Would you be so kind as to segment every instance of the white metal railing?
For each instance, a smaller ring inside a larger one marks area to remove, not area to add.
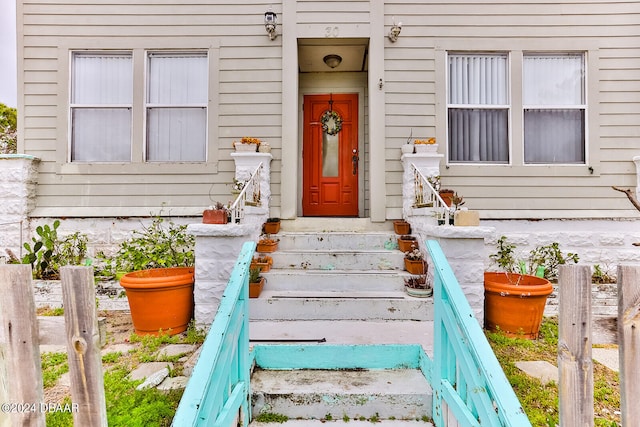
[[[411,164],[414,176],[414,189],[415,189],[413,206],[416,208],[430,208],[434,213],[439,225],[446,224],[448,221],[451,213],[449,207],[440,196],[438,192],[433,186],[427,177],[424,176],[416,166],[413,163]]]
[[[261,203],[261,192],[260,188],[261,180],[261,172],[263,169],[263,163],[261,162],[248,180],[244,184],[242,189],[229,209],[231,217],[231,224],[240,223],[245,215],[245,206],[259,206]]]

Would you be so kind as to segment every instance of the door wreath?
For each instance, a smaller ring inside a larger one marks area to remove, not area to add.
[[[325,132],[329,135],[335,135],[341,131],[342,125],[342,119],[339,114],[335,111],[331,110],[327,110],[322,114],[321,120],[323,132]]]

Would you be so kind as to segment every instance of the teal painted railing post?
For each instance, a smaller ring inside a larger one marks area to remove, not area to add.
[[[250,420],[250,365],[248,324],[249,320],[248,304],[249,300],[248,288],[249,268],[256,246],[256,242],[247,242],[243,246],[223,295],[216,315],[201,349],[200,355],[185,390],[172,423],[174,427],[199,426],[227,427],[239,421],[246,426]]]
[[[427,246],[434,268],[434,356],[431,375],[431,383],[433,390],[433,419],[436,427],[444,427],[451,418],[458,420],[456,425],[473,426],[493,426],[526,427],[531,425],[491,348],[460,286],[437,241],[428,241]]]

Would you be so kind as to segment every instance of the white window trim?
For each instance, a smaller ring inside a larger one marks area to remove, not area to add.
[[[219,111],[218,107],[220,78],[219,71],[220,46],[219,41],[198,37],[167,40],[155,40],[143,47],[133,46],[130,39],[114,40],[111,46],[95,48],[101,42],[88,38],[79,38],[62,43],[58,49],[59,74],[68,77],[60,82],[57,93],[57,116],[68,125],[58,127],[56,150],[56,173],[62,175],[121,174],[141,175],[170,174],[213,174],[218,172],[219,152]],[[144,128],[144,110],[145,56],[147,51],[164,51],[207,51],[209,68],[208,73],[209,99],[207,111],[207,160],[203,162],[143,162]],[[98,52],[112,53],[133,51],[134,82],[132,136],[132,157],[131,162],[88,163],[70,162],[70,99],[71,77],[71,57],[74,52]]]
[[[585,71],[588,76],[585,87],[587,104],[585,156],[586,164],[524,164],[524,139],[523,114],[512,114],[510,118],[510,164],[482,163],[449,163],[447,119],[448,52],[471,52],[468,40],[462,39],[435,39],[435,80],[446,82],[442,85],[436,85],[436,136],[438,140],[445,141],[445,170],[442,175],[469,176],[485,176],[487,168],[493,168],[491,175],[509,177],[518,174],[541,177],[548,176],[599,176],[601,171],[599,133],[599,69],[599,39],[554,40],[554,48],[552,52],[585,52]],[[511,78],[511,94],[512,110],[520,109],[522,104],[522,52],[550,52],[548,39],[527,39],[496,40],[490,39],[475,39],[473,48],[473,52],[510,52],[509,74]]]

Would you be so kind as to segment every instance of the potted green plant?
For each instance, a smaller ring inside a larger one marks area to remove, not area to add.
[[[256,267],[250,267],[249,274],[249,298],[258,298],[264,286],[266,280],[265,277],[261,276],[261,272],[260,268]]]
[[[553,290],[551,282],[544,276],[553,277],[557,274],[557,266],[568,261],[578,262],[577,254],[570,254],[566,257],[562,254],[557,243],[537,247],[530,252],[526,260],[518,259],[515,253],[516,246],[508,242],[506,237],[502,236],[497,243],[497,251],[489,257],[502,271],[484,273],[485,305],[485,328],[492,330],[498,329],[510,336],[516,336],[531,339],[537,338],[547,299]],[[543,277],[527,274],[536,272]],[[546,264],[552,268],[541,268]]]
[[[224,204],[220,202],[216,202],[211,206],[203,211],[203,223],[208,224],[226,224],[228,221],[228,211]]]
[[[416,247],[409,251],[405,252],[404,260],[405,268],[408,272],[415,275],[419,275],[426,274],[426,262],[424,253]]]
[[[269,217],[263,225],[263,232],[267,234],[276,234],[279,232],[281,223],[280,218],[276,217]]]
[[[430,283],[428,282],[426,273],[422,275],[417,275],[408,277],[404,279],[405,286],[405,290],[407,294],[414,297],[423,298],[429,297],[433,295],[433,289]]]
[[[194,237],[186,233],[186,225],[177,225],[172,222],[165,226],[163,218],[158,217],[153,220],[151,225],[141,231],[135,230],[131,238],[121,243],[120,248],[114,257],[116,269],[131,271],[120,278],[120,284],[125,290],[129,304],[135,333],[143,335],[156,335],[160,333],[176,334],[186,330],[193,315],[194,257]]]

